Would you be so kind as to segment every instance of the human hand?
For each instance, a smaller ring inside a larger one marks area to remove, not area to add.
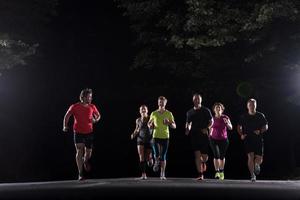
[[[93,125],[94,124],[98,122],[98,120],[93,117],[92,120]]]
[[[229,122],[227,118],[223,118],[224,123],[226,124],[230,123]]]
[[[260,130],[256,130],[253,132],[257,135],[258,135],[262,132]]]
[[[149,122],[149,127],[150,129],[154,129],[155,127],[153,120],[150,124]]]
[[[188,136],[190,131],[187,129],[185,131],[185,135],[187,135]]]
[[[247,134],[242,134],[241,136],[241,140],[244,140],[246,138]]]
[[[65,126],[63,128],[63,132],[68,132],[69,131],[69,127]]]
[[[201,132],[204,134],[208,135],[208,129],[206,128],[202,129],[201,128]]]
[[[166,118],[163,120],[163,124],[168,125],[170,125],[170,120]]]

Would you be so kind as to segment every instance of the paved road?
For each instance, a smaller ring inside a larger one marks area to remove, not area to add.
[[[83,181],[72,180],[68,181],[38,182],[14,183],[4,183],[0,184],[0,199],[99,199],[103,197],[110,198],[122,198],[126,197],[133,198],[147,197],[151,198],[166,197],[175,197],[187,199],[191,198],[220,199],[296,199],[300,200],[300,181],[296,181],[260,180],[253,183],[248,180],[226,180],[222,181],[209,179],[202,181],[197,181],[191,178],[169,178],[164,181],[157,178],[148,178],[148,180],[140,180],[136,178],[121,178],[119,179],[91,179]]]

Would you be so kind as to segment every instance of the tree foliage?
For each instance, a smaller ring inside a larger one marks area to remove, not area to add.
[[[39,45],[39,41],[44,33],[45,25],[50,21],[52,17],[56,15],[56,8],[58,1],[56,0],[42,0],[44,1],[32,0],[23,1],[19,0],[0,0],[1,5],[0,12],[1,13],[0,24],[1,28],[0,33],[0,71],[6,70],[19,65],[26,65],[26,58],[30,56],[35,54]]]
[[[242,74],[249,69],[255,69],[264,73],[285,68],[292,69],[298,68],[299,60],[293,52],[299,52],[299,13],[300,3],[296,0],[255,0],[251,1],[235,0],[187,0],[183,1],[175,0],[117,0],[118,5],[123,9],[124,13],[130,20],[132,29],[136,34],[136,42],[137,52],[133,68],[164,68],[181,76],[185,74],[200,78],[219,71],[224,71],[229,74],[234,72]]]

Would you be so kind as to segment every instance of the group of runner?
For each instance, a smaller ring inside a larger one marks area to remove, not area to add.
[[[214,115],[211,113],[210,109],[202,105],[202,98],[200,94],[193,94],[193,108],[187,111],[186,117],[185,134],[190,136],[192,148],[194,152],[195,162],[198,175],[197,180],[203,180],[207,166],[208,154],[210,147],[213,153],[213,160],[215,171],[215,178],[222,180],[226,177],[224,176],[225,156],[229,143],[227,130],[232,130],[233,127],[229,117],[223,113],[225,108],[223,104],[219,102],[215,103],[212,108]],[[148,165],[155,172],[160,172],[160,180],[166,180],[166,176],[165,172],[167,163],[167,155],[169,143],[170,132],[169,128],[176,129],[176,124],[172,112],[166,109],[167,101],[167,97],[161,96],[158,99],[158,109],[152,112],[148,116],[148,107],[144,105],[139,106],[140,117],[136,119],[136,125],[135,129],[131,135],[131,139],[137,138],[137,149],[139,157],[139,164],[141,172],[141,179],[147,179],[146,169]],[[74,141],[76,149],[76,161],[79,175],[78,180],[84,179],[83,170],[90,171],[90,165],[89,161],[92,153],[93,133],[93,124],[99,121],[101,116],[95,105],[91,103],[92,99],[92,89],[83,89],[80,95],[80,102],[71,105],[65,115],[63,123],[63,132],[68,131],[68,125],[69,119],[73,114],[74,118],[73,130],[74,134]],[[268,123],[263,113],[256,111],[257,104],[256,100],[251,98],[247,102],[247,106],[248,112],[241,116],[237,124],[237,130],[240,136],[243,141],[248,158],[248,167],[251,177],[251,181],[256,181],[256,177],[260,172],[260,166],[263,161],[263,135],[268,129]]]
[[[213,160],[215,171],[215,178],[222,180],[224,179],[225,156],[229,143],[227,130],[232,130],[233,127],[229,117],[223,113],[225,108],[222,103],[216,102],[212,107],[214,114],[206,107],[202,105],[202,98],[200,94],[193,94],[193,102],[194,106],[186,113],[186,129],[185,134],[190,136],[191,144],[194,154],[196,167],[199,174],[196,180],[203,180],[205,171],[207,167],[206,163],[208,159],[208,153],[211,147],[213,154]],[[158,99],[158,109],[154,111],[148,117],[148,109],[146,105],[140,105],[140,116],[136,121],[136,127],[134,131],[131,135],[131,139],[137,137],[137,147],[139,156],[141,173],[142,173],[141,179],[147,179],[146,170],[146,166],[152,167],[154,158],[153,171],[157,172],[160,168],[160,179],[165,180],[166,158],[169,142],[169,127],[175,129],[176,125],[173,114],[166,109],[167,99],[161,95]],[[248,158],[248,167],[251,177],[251,181],[256,181],[256,177],[260,172],[260,166],[263,160],[263,133],[268,130],[268,123],[263,113],[256,111],[257,103],[255,99],[249,99],[247,103],[248,112],[241,117],[238,123],[237,128],[241,138],[244,142],[245,148]],[[153,159],[151,153],[153,149]]]

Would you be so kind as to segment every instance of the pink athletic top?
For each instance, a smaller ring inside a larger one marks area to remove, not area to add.
[[[221,117],[219,118],[213,117],[214,123],[213,121],[212,130],[210,136],[213,139],[219,140],[223,140],[227,139],[227,129],[226,125],[224,121],[224,118],[229,119],[229,117],[225,115],[221,115]]]

